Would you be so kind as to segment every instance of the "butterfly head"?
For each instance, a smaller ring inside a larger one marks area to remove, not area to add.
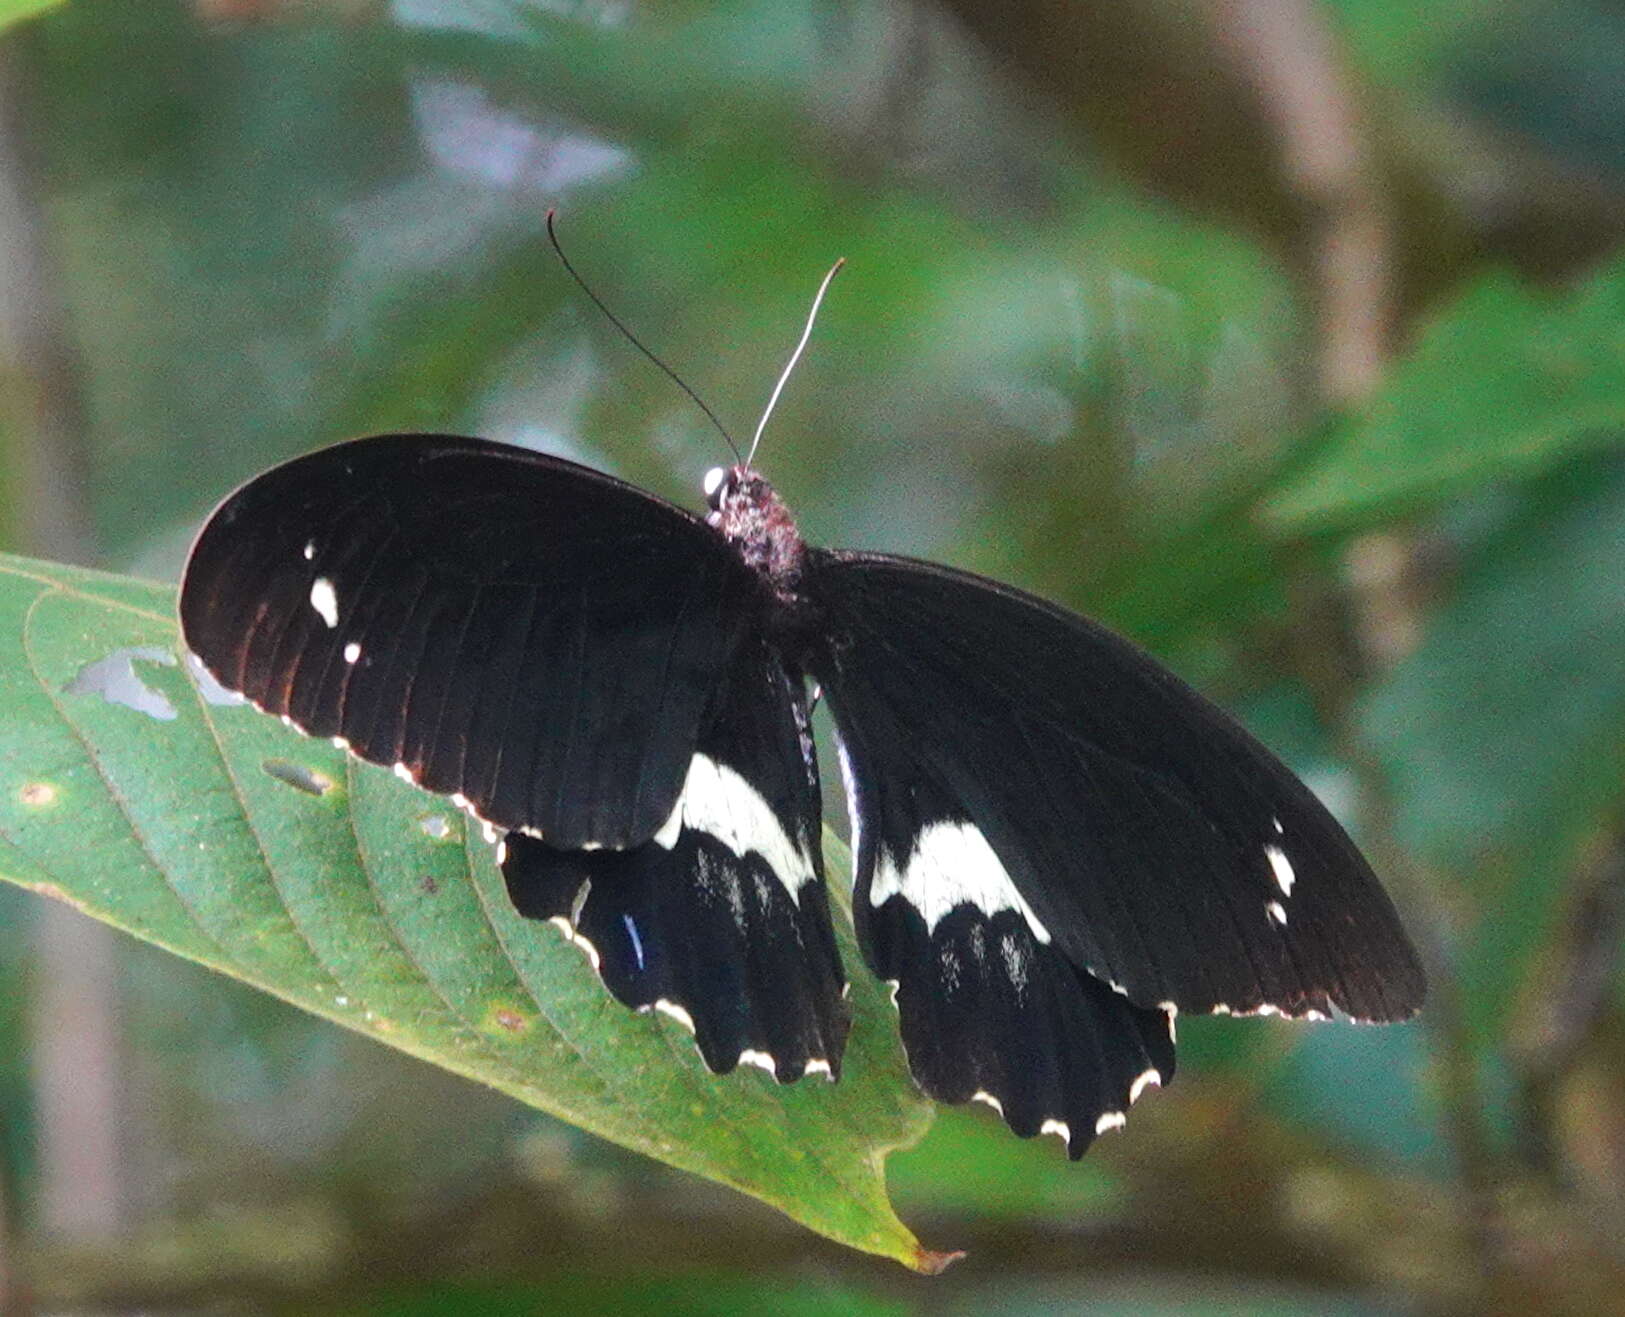
[[[736,549],[747,564],[763,576],[778,595],[787,599],[797,596],[806,549],[788,509],[765,478],[756,471],[742,464],[726,468],[714,468],[706,474],[703,485],[708,506],[707,523],[718,530]]]

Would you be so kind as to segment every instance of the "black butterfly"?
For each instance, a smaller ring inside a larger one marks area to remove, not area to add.
[[[851,815],[857,938],[871,970],[893,984],[910,1066],[923,1090],[944,1102],[987,1101],[1020,1136],[1059,1133],[1074,1157],[1173,1069],[1177,1011],[1400,1020],[1419,1009],[1425,978],[1393,908],[1358,850],[1307,788],[1239,725],[1134,646],[1086,619],[1000,583],[923,561],[806,547],[781,500],[747,462],[710,474],[704,519],[610,477],[552,456],[471,438],[394,434],[344,444],[277,466],[228,497],[200,534],[186,570],[179,611],[187,645],[218,680],[270,712],[453,799],[491,827],[512,901],[523,915],[556,922],[583,947],[618,1000],[680,1018],[715,1072],[756,1063],[785,1083],[815,1071],[836,1078],[848,1026],[845,977],[832,934],[820,847],[820,795],[806,684],[816,682],[833,710]]]

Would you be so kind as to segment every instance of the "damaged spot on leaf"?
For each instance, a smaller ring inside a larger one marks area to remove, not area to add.
[[[434,814],[422,818],[419,823],[421,830],[432,839],[438,841],[448,839],[452,833],[452,826],[450,820],[443,814]]]
[[[172,667],[177,663],[174,655],[165,649],[152,646],[122,648],[103,658],[83,665],[77,674],[63,689],[67,695],[98,695],[109,702],[126,707],[158,720],[170,721],[178,717],[174,705],[165,695],[142,682],[134,667],[136,660]]]
[[[19,799],[23,805],[32,808],[45,808],[55,804],[58,799],[58,791],[53,784],[42,782],[26,783],[19,792]]]
[[[318,797],[323,796],[333,789],[336,784],[326,774],[285,759],[273,758],[264,760],[261,767],[268,775],[298,790]]]
[[[204,701],[213,706],[234,706],[248,703],[246,697],[223,686],[195,655],[188,652],[185,656],[185,666]]]

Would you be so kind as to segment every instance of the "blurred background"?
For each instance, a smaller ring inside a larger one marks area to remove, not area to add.
[[[820,1240],[756,1203],[628,1153],[6,887],[0,901],[0,1295],[43,1312],[1615,1313],[1625,1282],[1625,263],[1625,5],[1595,0],[0,0],[0,548],[174,580],[193,528],[228,488],[273,462],[356,433],[403,428],[470,432],[580,458],[689,504],[723,447],[696,410],[586,305],[545,247],[545,210],[595,289],[741,433],[748,434],[826,266],[849,259],[760,456],[811,541],[932,556],[1016,581],[1120,627],[1237,712],[1315,786],[1364,844],[1424,950],[1435,989],[1420,1021],[1384,1030],[1181,1019],[1181,1075],[1077,1166],[972,1111],[944,1111],[924,1143],[889,1163],[897,1206],[926,1244],[970,1256],[930,1282]]]

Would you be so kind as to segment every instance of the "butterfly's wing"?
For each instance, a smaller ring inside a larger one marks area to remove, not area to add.
[[[742,644],[704,717],[679,802],[655,838],[629,851],[564,851],[524,837],[510,837],[501,862],[514,905],[527,916],[556,920],[587,949],[612,994],[629,1006],[672,1013],[694,1033],[702,1056],[713,1071],[728,1072],[742,1061],[770,1070],[782,1083],[816,1071],[836,1078],[848,1025],[844,977],[831,929],[820,848],[820,795],[801,676],[787,671],[776,651],[759,636]]]
[[[225,500],[197,539],[183,582],[180,613],[187,645],[222,683],[310,734],[342,738],[352,752],[456,799],[506,833],[501,865],[520,913],[559,920],[590,953],[611,992],[632,1006],[661,1007],[689,1024],[714,1070],[756,1061],[785,1079],[838,1067],[846,1030],[844,983],[823,887],[818,792],[800,675],[788,671],[766,638],[763,591],[733,550],[698,518],[622,483],[566,461],[476,439],[386,435],[312,453],[262,475]]]
[[[493,825],[543,836],[553,845],[622,847],[646,841],[669,815],[686,775],[702,715],[737,645],[754,583],[738,557],[698,518],[630,486],[567,461],[477,439],[395,434],[342,444],[287,462],[241,487],[217,509],[194,544],[183,582],[180,613],[186,644],[221,683],[313,735],[341,738],[361,758],[391,767],[427,789],[455,796]]]
[[[1015,1129],[1050,1120],[1069,1125],[1074,1148],[1090,1113],[1106,1129],[1153,1070],[1166,1079],[1173,1055],[1158,1025],[1175,1011],[1331,1015],[1381,1021],[1410,1016],[1424,998],[1424,975],[1390,902],[1352,841],[1306,787],[1237,723],[1129,643],[1081,617],[984,578],[890,556],[814,551],[806,587],[828,624],[828,648],[812,662],[840,730],[858,841],[854,905],[861,946],[879,974],[898,980],[903,1032],[916,1075],[930,1093],[961,1100],[977,1087],[1002,1104]]]

